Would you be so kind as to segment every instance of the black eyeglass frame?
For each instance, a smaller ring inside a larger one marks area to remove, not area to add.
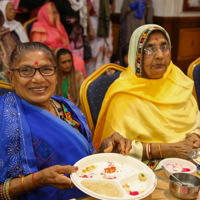
[[[30,68],[31,68],[35,70],[33,75],[29,76],[22,76],[20,72],[20,68],[21,69],[27,68],[25,67],[14,69],[9,69],[12,70],[18,70],[20,76],[23,77],[33,77],[35,74],[37,69],[39,71],[42,76],[51,76],[55,74],[57,66],[50,66],[48,67],[53,67],[54,69],[54,73],[50,75],[43,75],[40,70],[41,70],[41,68],[47,67],[45,66],[44,66],[39,68],[29,67]]]

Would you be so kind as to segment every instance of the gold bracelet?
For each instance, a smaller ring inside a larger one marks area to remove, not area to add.
[[[32,192],[27,191],[24,186],[24,174],[22,177],[22,187],[25,192],[29,194]]]
[[[162,154],[161,150],[160,143],[158,143],[159,151],[160,156],[162,159]]]
[[[153,158],[151,146],[151,144],[150,142],[148,147],[149,149],[149,159],[152,160]]]

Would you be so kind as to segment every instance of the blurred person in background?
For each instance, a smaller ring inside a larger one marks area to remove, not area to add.
[[[34,23],[32,27],[30,36],[30,40],[34,42],[40,42],[45,44],[54,52],[59,48],[65,48],[71,50],[70,42],[68,36],[67,32],[66,32],[64,27],[60,21],[60,16],[53,2],[49,2],[41,7],[37,15],[37,22],[34,22]],[[73,56],[74,63],[75,69],[80,71],[82,72],[84,77],[86,77],[85,68],[85,64],[83,60],[81,58],[74,54],[72,54]]]
[[[105,64],[110,63],[110,58],[112,54],[113,50],[113,45],[112,24],[110,20],[110,13],[114,11],[115,3],[115,1],[101,0],[87,0],[88,10],[88,18],[89,38],[89,42],[92,52],[92,58],[86,62],[86,72],[87,76],[88,76],[101,66]]]
[[[3,26],[4,22],[4,16],[1,10],[0,11],[0,58],[1,62],[0,75],[0,80],[7,82],[9,82],[7,76],[7,72],[9,68],[9,62],[11,53],[13,50],[16,44],[14,40],[11,36],[10,29]]]
[[[27,42],[29,42],[29,40],[25,32],[24,28],[21,23],[15,20],[14,21],[16,14],[15,9],[13,3],[9,1],[0,1],[0,8],[4,16],[4,21],[5,19],[3,26],[10,29],[11,35],[17,44]]]
[[[57,58],[58,66],[61,71],[62,72],[58,74],[58,81],[56,90],[56,94],[60,96],[62,96],[69,99],[80,109],[81,109],[80,99],[79,97],[79,93],[81,85],[84,80],[84,78],[81,71],[75,70],[73,60],[72,53],[67,49],[62,48],[61,50],[60,48],[56,54]]]
[[[87,1],[85,0],[78,1],[76,0],[70,0],[68,1],[64,0],[54,0],[55,5],[60,15],[60,19],[69,37],[72,52],[78,56],[82,59],[84,58],[83,53],[84,53],[83,44],[83,39],[87,34]]]
[[[153,11],[152,0],[142,0],[144,1],[136,0],[124,0],[121,8],[120,21],[121,24],[119,32],[118,49],[118,56],[121,57],[122,47],[123,49],[124,44],[128,43],[130,40],[132,34],[135,30],[136,29],[142,25],[146,24],[150,24],[153,23]]]

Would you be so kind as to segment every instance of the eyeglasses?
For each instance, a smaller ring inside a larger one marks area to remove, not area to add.
[[[11,12],[12,11],[16,12],[17,11],[13,8],[8,8],[10,9],[6,9],[6,11]]]
[[[56,70],[57,66],[44,66],[39,68],[29,67],[24,67],[16,69],[10,69],[13,70],[18,70],[21,77],[33,77],[35,74],[37,69],[38,71],[39,69],[40,74],[44,76],[49,76],[54,75]]]
[[[167,52],[171,51],[172,46],[168,45],[163,45],[159,47],[157,47],[155,46],[149,47],[145,49],[144,48],[144,53],[147,55],[152,55],[156,53],[157,53],[158,49],[159,48],[161,48],[160,49],[163,53],[167,53]]]

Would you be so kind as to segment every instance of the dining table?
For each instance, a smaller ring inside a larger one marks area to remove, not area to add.
[[[155,190],[148,196],[142,199],[145,200],[180,200],[180,199],[172,195],[169,188],[169,181],[157,180],[157,184]],[[163,169],[159,169],[155,171],[154,171],[156,176],[167,179],[169,179],[166,175],[164,170]],[[96,198],[88,196],[84,196],[86,197],[79,198],[78,200],[97,200]],[[192,174],[199,177],[200,179],[200,175],[197,174],[197,172],[192,173]],[[199,199],[198,197],[197,199]]]

